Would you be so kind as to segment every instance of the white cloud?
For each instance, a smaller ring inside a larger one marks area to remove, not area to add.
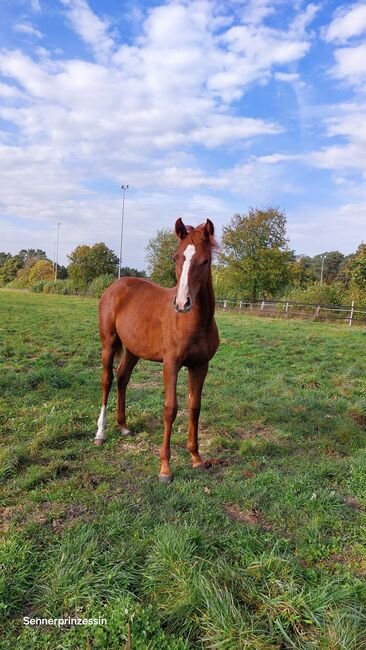
[[[42,11],[40,0],[30,0],[30,4],[33,11],[38,13]]]
[[[336,63],[331,72],[332,75],[349,83],[356,85],[362,84],[365,80],[366,74],[366,43],[353,47],[346,47],[336,50],[334,56],[335,54]]]
[[[276,10],[275,5],[282,1],[280,0],[248,0],[247,4],[243,8],[243,14],[242,18],[243,22],[250,24],[257,25],[263,22],[264,19],[271,15],[275,13]]]
[[[304,251],[313,255],[325,250],[340,250],[346,254],[354,252],[358,244],[364,240],[365,230],[366,203],[360,202],[358,203],[346,203],[331,209],[317,209],[315,215],[313,207],[309,210],[307,205],[297,210],[297,214],[293,214],[288,224],[288,231],[292,246],[298,251]]]
[[[88,46],[90,46],[98,58],[102,60],[106,59],[111,53],[114,47],[114,43],[109,33],[110,26],[108,21],[100,19],[90,8],[86,0],[60,0],[67,10],[67,16],[74,30]]]
[[[281,81],[290,83],[300,81],[300,75],[297,73],[277,72],[274,75],[275,79]]]
[[[84,232],[100,240],[110,228],[115,231],[119,212],[119,199],[112,199],[100,192],[101,199],[90,189],[100,177],[110,183],[128,182],[140,196],[145,195],[147,207],[155,192],[171,197],[171,205],[161,210],[157,205],[153,213],[170,224],[173,204],[188,206],[187,188],[212,201],[212,194],[221,188],[253,201],[256,194],[269,197],[280,172],[265,162],[253,160],[238,162],[238,156],[252,139],[280,134],[284,127],[274,121],[239,113],[235,104],[253,84],[262,83],[274,76],[297,83],[297,74],[287,72],[287,66],[300,60],[309,49],[309,40],[303,30],[305,18],[295,27],[276,29],[263,26],[260,21],[271,13],[273,6],[271,2],[250,3],[252,23],[233,26],[233,17],[209,1],[175,2],[151,8],[137,38],[130,44],[119,42],[112,30],[110,21],[95,14],[85,0],[60,0],[68,23],[95,55],[94,61],[70,59],[50,49],[38,49],[39,61],[19,50],[0,52],[0,72],[4,78],[0,90],[6,100],[0,110],[0,117],[9,123],[15,135],[10,146],[8,138],[1,153],[0,173],[2,188],[1,205],[2,213],[44,224],[59,220],[73,228],[73,241]],[[206,171],[196,158],[196,150],[220,148],[237,152],[230,168]],[[129,197],[131,218],[141,234],[147,217],[137,202]],[[281,178],[281,188],[286,190],[286,179]]]
[[[297,15],[293,21],[291,25],[292,30],[299,33],[304,32],[306,28],[310,25],[321,8],[320,4],[311,3],[306,6],[305,10]]]
[[[22,93],[19,90],[19,89],[14,86],[6,84],[0,82],[0,97],[2,97],[5,99],[18,98],[22,97]]]
[[[21,22],[23,23],[18,23],[14,25],[14,31],[21,33],[38,38],[39,39],[43,38],[43,34],[37,29],[30,24],[26,22]]]
[[[366,31],[366,4],[362,3],[358,3],[352,6],[346,5],[340,8],[336,11],[335,16],[329,26],[323,30],[323,38],[328,42],[344,43],[345,42],[352,37],[358,36]]]

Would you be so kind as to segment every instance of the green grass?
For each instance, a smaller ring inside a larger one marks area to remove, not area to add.
[[[280,649],[361,650],[366,648],[366,450],[365,330],[340,325],[276,320],[231,314],[218,314],[221,342],[205,383],[201,424],[201,449],[213,467],[203,475],[193,474],[185,446],[187,426],[186,370],[180,372],[178,389],[180,408],[172,438],[172,465],[176,480],[169,486],[158,483],[163,391],[160,365],[140,361],[133,374],[127,398],[129,425],[138,432],[135,438],[121,438],[114,420],[116,400],[113,386],[108,412],[107,443],[100,449],[92,445],[100,403],[100,345],[97,330],[97,301],[84,298],[0,291],[1,352],[0,395],[0,477],[3,542],[0,546],[0,579],[1,649],[76,649],[129,648],[143,650],[212,648],[219,650],[261,650]],[[106,617],[107,626],[62,628],[23,626],[23,616],[62,617]]]

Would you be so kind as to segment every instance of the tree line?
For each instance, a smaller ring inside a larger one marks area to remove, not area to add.
[[[366,244],[360,243],[356,251],[348,256],[338,251],[328,251],[314,256],[298,255],[289,247],[286,228],[287,224],[286,214],[277,207],[269,206],[263,209],[253,207],[245,214],[235,214],[228,225],[223,228],[219,252],[212,266],[213,282],[217,299],[246,300],[253,302],[262,299],[282,299],[312,303],[335,304],[347,304],[354,300],[366,305]],[[161,229],[147,246],[147,261],[151,279],[164,286],[173,286],[175,282],[175,274],[173,258],[176,247],[176,238],[170,230]]]
[[[95,295],[101,295],[104,289],[117,278],[119,262],[117,255],[102,242],[90,246],[86,245],[77,246],[68,256],[69,263],[66,267],[58,265],[55,270],[55,264],[48,259],[46,253],[40,249],[24,249],[13,255],[8,253],[0,252],[0,286],[23,289],[31,289],[35,291],[53,292],[69,294],[84,292],[89,292]],[[146,277],[146,272],[130,267],[121,267],[121,276]]]
[[[362,242],[354,253],[345,255],[339,251],[328,251],[314,256],[298,255],[289,247],[286,229],[287,222],[285,213],[277,207],[269,206],[263,209],[253,207],[245,214],[235,214],[223,230],[219,252],[212,265],[213,281],[217,298],[236,300],[283,299],[297,301],[336,304],[348,304],[353,300],[366,305],[366,244]],[[0,252],[0,286],[64,293],[88,292],[98,296],[117,278],[119,260],[114,252],[101,242],[92,246],[80,245],[68,255],[69,263],[67,267],[57,266],[57,281],[55,282],[55,266],[41,249],[24,249],[15,255]],[[175,234],[170,229],[160,229],[148,243],[146,250],[149,278],[163,286],[174,286],[176,279],[173,258],[177,245]],[[146,272],[130,267],[122,267],[121,276],[147,277]]]

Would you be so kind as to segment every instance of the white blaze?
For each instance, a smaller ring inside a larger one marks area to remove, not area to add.
[[[95,437],[96,441],[97,439],[104,440],[105,438],[106,415],[106,405],[102,405],[99,417],[97,424],[98,425],[98,429]]]
[[[182,310],[187,300],[189,291],[188,282],[188,274],[192,257],[195,253],[195,246],[191,244],[186,247],[186,248],[183,254],[185,259],[183,266],[179,284],[177,294],[176,302],[179,308]]]

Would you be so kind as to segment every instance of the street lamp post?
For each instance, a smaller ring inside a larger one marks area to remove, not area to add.
[[[121,188],[123,192],[122,205],[121,225],[120,240],[119,264],[118,273],[118,277],[119,279],[121,275],[122,253],[123,236],[124,220],[125,195],[126,191],[129,187],[129,185],[122,185]]]
[[[54,280],[57,280],[58,262],[59,244],[59,230],[61,223],[62,222],[58,222],[57,225],[57,231],[56,250],[56,261],[54,271]]]
[[[323,255],[322,258],[321,270],[320,283],[321,285],[323,282],[324,265],[324,261],[326,257],[326,255]]]
[[[56,241],[54,241],[53,244],[53,275],[55,271],[56,261]]]

